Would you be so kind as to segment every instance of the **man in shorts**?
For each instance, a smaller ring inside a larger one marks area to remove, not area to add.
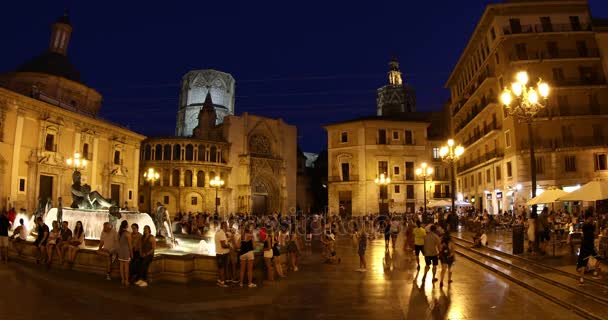
[[[438,280],[436,277],[436,272],[438,263],[438,259],[440,243],[440,239],[436,232],[437,229],[435,225],[432,225],[428,234],[424,238],[424,248],[425,266],[424,279],[429,270],[432,263],[432,281],[434,282]]]
[[[221,224],[220,230],[216,231],[214,239],[215,243],[217,264],[218,268],[218,286],[223,287],[227,287],[227,284],[225,282],[225,274],[228,256],[228,254],[230,251],[230,247],[226,234],[227,228],[227,224],[224,220]],[[217,227],[217,222],[215,222],[215,223]]]
[[[43,221],[42,217],[38,216],[36,219],[37,231],[37,237],[35,241],[34,240],[34,245],[36,248],[37,255],[36,260],[36,264],[40,263],[40,259],[45,260],[47,255],[46,252],[46,246],[49,234],[49,229],[47,225]]]
[[[10,223],[6,212],[4,210],[0,215],[0,257],[4,263],[8,263],[8,234],[10,226]]]
[[[117,254],[117,250],[118,238],[117,234],[115,230],[113,230],[112,226],[109,222],[105,222],[103,226],[103,230],[100,236],[100,240],[98,249],[96,254],[107,257],[106,268],[106,280],[111,280],[111,269],[112,263],[116,260]]]
[[[424,247],[424,240],[426,235],[426,231],[425,229],[421,227],[421,223],[420,220],[416,220],[416,228],[414,228],[413,233],[414,236],[415,254],[417,262],[417,270],[421,269],[420,268],[420,263],[419,258],[421,252],[424,255],[423,251]]]

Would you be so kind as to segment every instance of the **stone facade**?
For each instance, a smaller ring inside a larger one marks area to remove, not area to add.
[[[215,124],[220,124],[226,115],[234,115],[235,91],[235,80],[230,74],[215,70],[194,70],[189,72],[183,76],[182,80],[177,119],[176,135],[181,136],[191,136],[198,123],[198,116],[207,95],[210,94],[213,101],[217,118]]]
[[[263,214],[277,212],[295,212],[296,202],[296,143],[297,131],[295,127],[287,124],[280,119],[273,119],[247,114],[239,116],[230,115],[225,117],[223,123],[217,125],[209,119],[215,119],[215,111],[212,96],[208,93],[203,107],[197,115],[198,121],[192,137],[161,137],[148,139],[143,143],[141,156],[140,181],[141,196],[139,200],[140,210],[149,210],[151,203],[162,202],[172,215],[177,212],[214,212],[216,191],[219,199],[218,211],[219,215],[240,212],[244,213]],[[143,179],[143,175],[150,167],[160,173],[160,178],[152,187]],[[226,183],[217,190],[208,183],[218,175]]]
[[[71,30],[67,17],[62,17],[54,25],[49,51],[18,68],[16,72],[0,75],[0,155],[0,197],[3,207],[25,208],[30,213],[38,206],[38,198],[51,199],[56,206],[58,197],[63,197],[63,204],[68,206],[71,199],[72,169],[65,161],[78,151],[89,163],[82,171],[82,180],[103,196],[115,200],[116,204],[133,207],[136,203],[138,188],[139,150],[141,142],[145,137],[117,125],[93,117],[101,105],[101,95],[79,81],[79,75],[65,55]]]
[[[446,85],[451,91],[450,113],[454,139],[465,147],[465,152],[458,164],[457,185],[463,199],[474,202],[476,207],[495,213],[523,205],[531,194],[529,143],[526,125],[509,116],[497,99],[500,92],[513,81],[516,72],[526,70],[530,76],[530,83],[540,78],[549,83],[551,91],[545,110],[538,114],[533,124],[537,167],[538,189],[556,186],[562,188],[583,184],[595,178],[608,178],[608,165],[605,158],[608,153],[608,133],[605,123],[608,116],[607,47],[600,39],[605,39],[605,28],[592,28],[590,13],[587,1],[525,2],[521,1],[488,6]]]

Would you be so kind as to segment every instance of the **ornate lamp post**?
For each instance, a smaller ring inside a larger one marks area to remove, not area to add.
[[[433,168],[429,167],[428,167],[426,162],[423,162],[420,167],[416,169],[416,173],[419,177],[423,178],[424,188],[424,214],[426,214],[427,210],[427,206],[426,187],[426,182],[428,178],[430,178],[433,173]]]
[[[76,152],[75,152],[72,158],[68,158],[66,161],[67,165],[73,168],[75,173],[86,167],[87,163],[86,159],[82,159],[80,153]]]
[[[444,162],[448,163],[450,167],[451,181],[450,180],[451,188],[451,209],[454,214],[455,210],[455,199],[456,194],[455,185],[456,187],[455,179],[456,175],[455,168],[455,163],[460,157],[464,152],[464,148],[461,146],[455,146],[455,143],[453,139],[449,139],[446,146],[441,147],[440,151],[440,155]]]
[[[375,184],[379,186],[379,214],[383,214],[380,212],[382,208],[383,200],[381,190],[382,187],[385,187],[390,184],[391,180],[390,177],[385,176],[384,172],[381,175],[374,180]]]
[[[152,188],[154,184],[154,182],[158,180],[160,175],[153,168],[148,168],[148,169],[144,174],[144,179],[149,182],[149,190],[150,210],[150,214],[152,217],[152,211],[154,206],[152,196]]]
[[[215,188],[216,189],[215,202],[215,215],[219,214],[218,213],[219,198],[218,197],[218,189],[222,186],[223,186],[225,182],[219,176],[215,176],[215,178],[210,181],[210,186]]]
[[[509,114],[527,123],[529,143],[531,176],[531,185],[532,197],[536,197],[536,163],[534,151],[534,138],[532,128],[533,119],[539,111],[541,111],[545,106],[550,89],[548,84],[539,79],[536,88],[527,85],[529,78],[527,72],[521,71],[516,74],[516,82],[511,83],[511,91],[506,87],[500,97],[502,104],[506,107]],[[537,211],[537,206],[533,204],[532,215],[536,217]]]

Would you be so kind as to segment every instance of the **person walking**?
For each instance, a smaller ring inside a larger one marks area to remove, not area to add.
[[[362,227],[360,231],[360,232],[357,233],[358,249],[358,253],[360,260],[360,268],[356,271],[362,272],[366,272],[366,256],[365,258],[366,250],[367,246],[368,236],[365,230],[365,227]]]
[[[423,253],[426,234],[426,229],[421,226],[421,224],[420,220],[416,220],[416,226],[413,231],[414,241],[414,251],[417,263],[417,270],[420,270],[420,261],[419,257],[421,253],[424,257],[424,251]]]
[[[454,244],[451,240],[450,233],[446,232],[441,239],[440,250],[441,270],[440,283],[440,287],[443,287],[443,282],[446,271],[448,272],[448,284],[452,283],[452,266],[454,262],[455,258]]]
[[[129,263],[133,256],[133,251],[131,234],[128,230],[128,222],[125,220],[123,220],[120,225],[119,229],[118,240],[118,257],[120,269],[121,281],[124,286],[129,286]]]
[[[424,279],[432,265],[432,281],[434,282],[438,280],[436,277],[436,271],[438,263],[439,248],[440,244],[440,238],[436,233],[437,227],[431,224],[430,231],[424,238],[424,250],[425,264]]]
[[[140,252],[142,260],[138,267],[140,268],[138,277],[139,279],[135,284],[141,287],[148,287],[148,273],[149,265],[152,263],[156,246],[156,240],[155,236],[151,234],[151,229],[149,225],[145,225],[143,230],[144,230],[141,241],[141,247]]]
[[[593,267],[593,276],[598,278],[598,272],[600,264],[598,259],[596,259],[597,253],[595,249],[595,226],[593,220],[593,213],[589,210],[585,212],[585,219],[582,228],[583,235],[579,254],[576,269],[580,274],[579,285],[584,285],[584,273]]]

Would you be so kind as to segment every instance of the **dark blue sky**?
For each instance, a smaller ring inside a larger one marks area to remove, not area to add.
[[[70,59],[80,70],[85,83],[101,92],[104,98],[101,116],[146,135],[170,135],[174,134],[180,81],[183,74],[192,69],[212,68],[231,73],[236,79],[236,113],[248,112],[270,117],[280,117],[299,128],[298,143],[307,151],[317,152],[327,144],[321,124],[375,113],[376,89],[386,83],[387,62],[393,53],[399,58],[405,81],[417,89],[418,110],[435,110],[441,108],[449,93],[443,86],[483,11],[488,1],[362,1],[358,3],[350,1],[71,1],[70,14],[74,30],[69,50]],[[47,49],[50,25],[63,11],[66,1],[24,1],[6,3],[0,25],[3,46],[0,72],[13,70],[21,63]],[[608,0],[590,0],[593,15],[608,17]]]

